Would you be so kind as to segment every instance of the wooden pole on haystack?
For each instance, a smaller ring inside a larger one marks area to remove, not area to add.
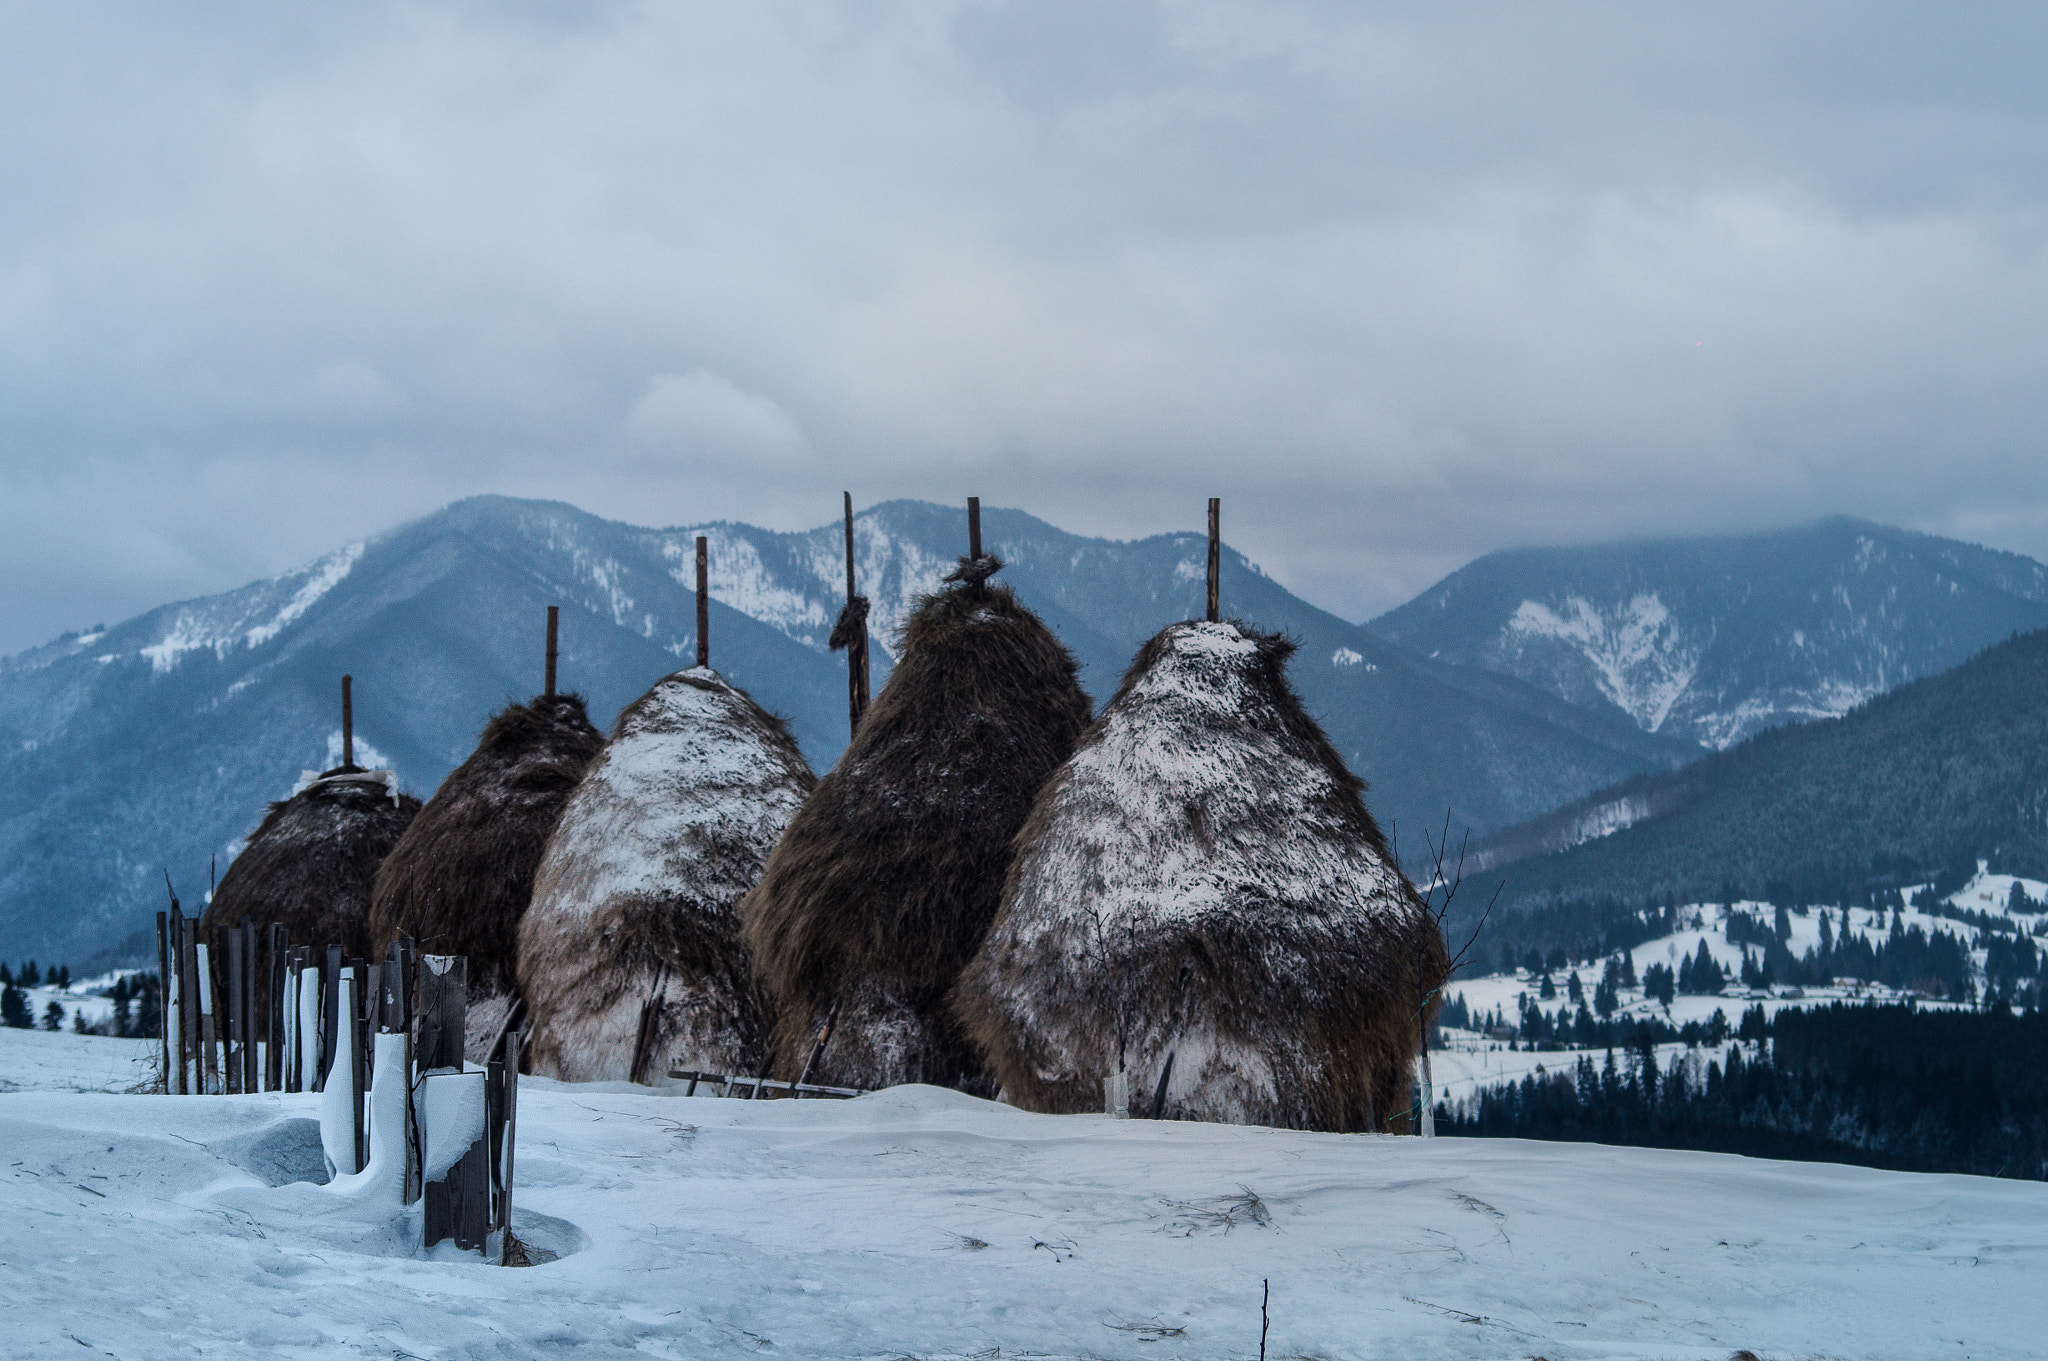
[[[1206,618],[1208,622],[1218,622],[1220,615],[1220,498],[1211,497],[1208,503],[1208,542]]]
[[[695,540],[696,584],[696,664],[698,668],[709,668],[708,623],[708,539],[700,535]]]
[[[556,694],[557,682],[559,607],[551,604],[547,609],[544,695],[551,698]]]
[[[342,678],[342,744],[341,763],[344,768],[354,767],[353,743],[352,676],[346,674]]]
[[[868,601],[857,593],[853,507],[850,492],[844,492],[844,529],[847,584],[846,589],[846,605],[829,641],[832,648],[845,647],[848,653],[850,729],[856,729],[869,703],[870,680],[866,624]]]
[[[969,546],[969,555],[971,559],[979,559],[982,555],[982,541],[979,497],[968,497]]]

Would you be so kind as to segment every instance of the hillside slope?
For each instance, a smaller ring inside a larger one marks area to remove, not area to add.
[[[791,724],[817,769],[835,761],[847,736],[843,662],[823,646],[844,592],[839,526],[793,535],[728,524],[656,530],[616,524],[560,504],[485,497],[466,501],[275,580],[155,610],[103,632],[69,636],[0,663],[0,952],[86,964],[92,956],[140,958],[167,866],[191,909],[203,899],[210,858],[226,864],[269,800],[285,795],[299,771],[338,759],[337,678],[354,674],[361,759],[393,766],[407,789],[425,795],[466,755],[491,711],[540,689],[545,605],[563,605],[561,684],[584,694],[599,724],[695,652],[693,537],[712,539],[712,662]],[[1440,821],[1447,806],[1478,830],[1505,825],[1619,779],[1676,762],[1684,748],[1502,677],[1454,676],[1292,596],[1233,552],[1224,554],[1225,607],[1302,640],[1295,681],[1345,757],[1374,784],[1373,806],[1384,820],[1408,827]],[[987,511],[986,542],[1009,563],[1004,576],[1082,658],[1087,688],[1105,697],[1145,637],[1200,610],[1206,541],[1190,533],[1121,544],[1066,534],[1018,511]],[[962,510],[895,501],[863,512],[856,528],[862,587],[875,598],[876,685],[885,678],[894,627],[965,549]]]
[[[1479,559],[1368,626],[1378,635],[1441,661],[1510,675],[1579,705],[1712,749],[1723,749],[1770,726],[1838,715],[1896,685],[1946,669],[2012,632],[2048,626],[2048,567],[2021,556],[1842,517],[1775,533],[1500,552]]]
[[[1505,874],[1511,902],[1554,897],[1677,895],[1682,900],[1716,899],[1730,882],[1751,892],[1829,895],[1848,885],[1919,883],[1982,857],[2002,871],[2040,877],[2048,870],[2048,628],[2013,637],[1946,673],[1899,687],[1840,718],[1769,731],[1673,772],[1638,778],[1489,838],[1480,845],[1482,868]]]

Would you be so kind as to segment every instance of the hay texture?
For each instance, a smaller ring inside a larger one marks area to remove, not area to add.
[[[957,989],[957,1009],[1013,1104],[1041,1112],[1102,1111],[1105,1078],[1125,1064],[1133,1114],[1148,1115],[1169,1055],[1173,1056],[1162,1112],[1166,1117],[1337,1131],[1402,1128],[1422,1006],[1448,967],[1441,939],[1362,801],[1362,788],[1299,702],[1284,674],[1291,643],[1240,624],[1191,622],[1171,626],[1145,644],[1113,699],[1042,793],[1021,836],[997,920]]]
[[[506,1011],[515,986],[519,922],[530,902],[535,875],[548,838],[577,783],[605,743],[602,735],[589,721],[581,697],[567,693],[509,705],[488,721],[475,752],[446,778],[387,857],[375,880],[370,921],[372,944],[380,957],[391,940],[410,935],[423,953],[465,956],[471,1009],[468,1031],[471,1042],[485,1045]]]
[[[219,882],[203,918],[202,937],[209,940],[215,927],[237,925],[246,914],[261,931],[273,923],[284,923],[293,945],[310,945],[317,956],[338,942],[350,957],[365,957],[370,941],[369,921],[373,881],[380,865],[422,808],[418,799],[398,792],[390,773],[343,766],[306,779],[290,797],[274,803]]]
[[[630,1079],[643,1006],[661,990],[644,1074],[657,1075],[673,1067],[730,1074],[758,1072],[767,1050],[768,1016],[739,930],[738,902],[756,883],[779,836],[818,782],[783,724],[710,668],[694,668],[667,676],[621,713],[608,745],[576,790],[549,841],[520,931],[519,981],[533,1018],[531,1071],[567,1081]]]
[[[973,1086],[982,1068],[947,1007],[946,996],[994,917],[1014,838],[1046,777],[1067,757],[1089,718],[1090,703],[1076,681],[1076,662],[1045,625],[1005,588],[983,584],[998,562],[986,557],[962,565],[954,586],[922,600],[902,628],[895,668],[863,717],[846,754],[794,818],[741,911],[748,943],[781,1012],[774,1034],[775,1072],[786,1079],[802,1072],[818,1026],[836,1008],[835,1029],[812,1080],[867,1089],[909,1082]]]

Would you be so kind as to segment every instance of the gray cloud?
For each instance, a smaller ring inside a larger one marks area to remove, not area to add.
[[[829,519],[841,485],[863,498],[982,495],[1084,531],[1130,535],[1198,525],[1203,496],[1225,495],[1230,538],[1311,599],[1361,618],[1488,548],[1635,533],[1749,528],[1843,510],[2048,556],[2048,460],[2043,460],[2048,145],[2034,59],[2048,26],[2029,8],[1490,6],[1015,4],[936,6],[593,6],[566,23],[542,7],[14,7],[0,65],[0,561],[18,586],[0,620],[0,649],[267,573],[477,490],[557,497],[637,523],[732,515],[792,528]]]

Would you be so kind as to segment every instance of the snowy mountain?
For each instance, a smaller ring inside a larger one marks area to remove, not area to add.
[[[1721,750],[1769,726],[1843,714],[1855,705],[1907,681],[1946,669],[2012,632],[2048,625],[2048,567],[2019,556],[1843,517],[1769,534],[1499,552],[1479,559],[1368,626],[1377,635],[1439,660],[1508,674],[1587,708],[1627,718],[1642,728]]]
[[[603,725],[655,680],[694,659],[694,535],[711,539],[711,661],[791,724],[809,759],[821,771],[835,760],[846,738],[844,662],[823,647],[844,591],[841,526],[784,534],[733,524],[650,530],[602,520],[563,504],[474,498],[282,576],[209,598],[165,606],[104,631],[70,635],[0,663],[0,953],[84,964],[142,955],[167,866],[190,911],[203,899],[210,858],[224,867],[269,800],[285,796],[300,769],[331,766],[339,755],[338,676],[354,674],[359,759],[396,769],[405,788],[425,796],[467,754],[491,711],[541,688],[544,606],[562,604],[561,675]],[[1612,716],[1595,715],[1511,678],[1426,662],[1292,596],[1237,554],[1224,554],[1225,609],[1299,638],[1294,680],[1340,750],[1375,786],[1370,799],[1382,820],[1409,828],[1440,823],[1446,806],[1479,831],[1508,824],[1632,775],[1676,764],[1685,748]],[[1139,644],[1163,625],[1199,612],[1207,547],[1195,533],[1119,543],[1067,534],[1017,511],[985,511],[986,544],[1009,564],[1003,575],[1081,657],[1089,692],[1105,699]],[[863,511],[856,532],[861,588],[875,600],[876,685],[885,677],[894,627],[965,549],[964,511],[904,500]]]

